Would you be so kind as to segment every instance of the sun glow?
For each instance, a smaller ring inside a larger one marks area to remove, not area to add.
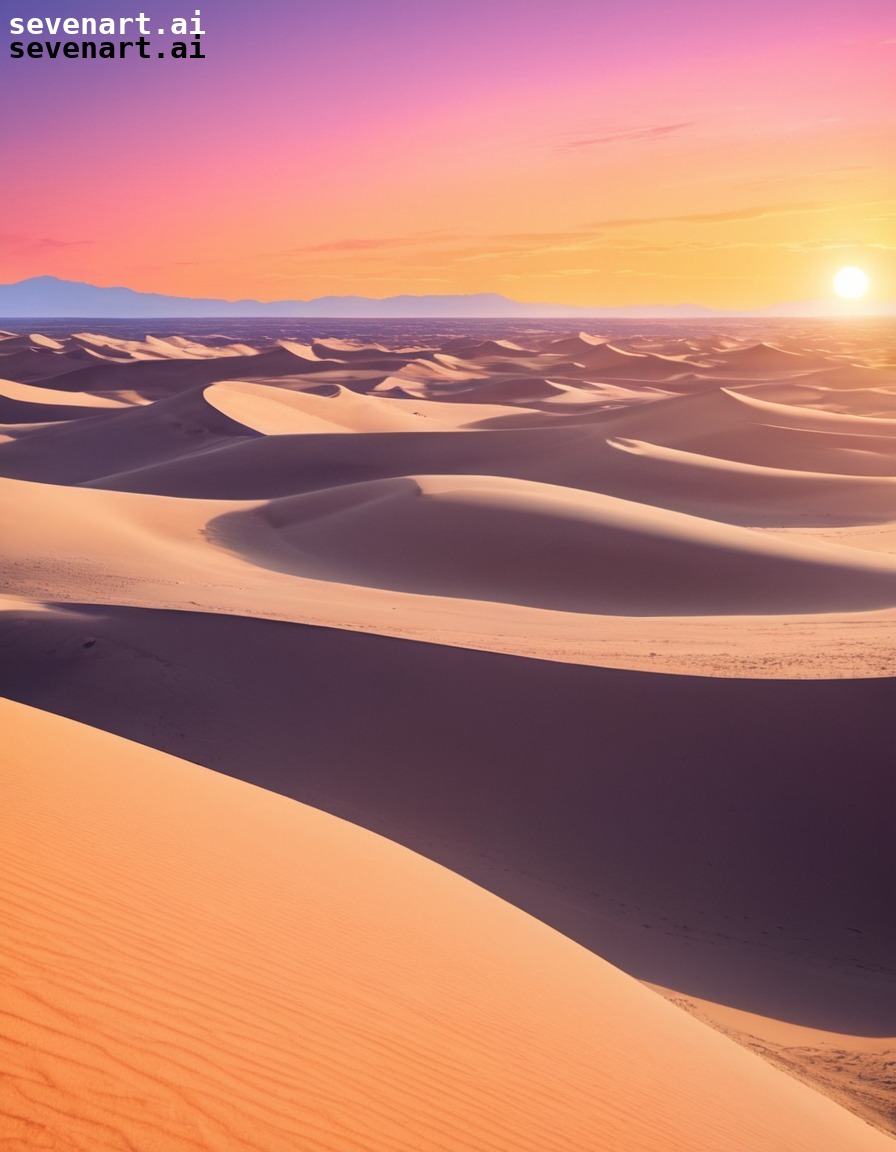
[[[845,298],[853,299],[863,296],[867,291],[870,282],[865,272],[857,267],[849,266],[839,270],[834,277],[833,286],[838,295]]]

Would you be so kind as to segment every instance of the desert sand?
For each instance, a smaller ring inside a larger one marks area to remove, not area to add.
[[[791,324],[769,333],[654,327],[613,336],[507,325],[505,331],[315,335],[277,339],[236,329],[146,336],[52,331],[0,335],[0,502],[4,703],[8,940],[3,946],[8,1078],[2,1107],[16,1147],[567,1150],[887,1148],[896,1132],[896,869],[892,737],[896,664],[896,356],[883,326]]]

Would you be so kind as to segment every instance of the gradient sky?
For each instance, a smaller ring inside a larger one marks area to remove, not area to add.
[[[690,303],[744,308],[826,297],[835,270],[854,263],[869,272],[875,299],[896,299],[896,8],[891,0],[754,0],[514,0],[190,0],[80,0],[10,0],[4,7],[0,99],[5,180],[0,191],[0,282],[44,274],[179,295],[274,299],[353,293],[378,297],[401,293],[501,292],[517,299],[601,306]],[[9,16],[150,15],[154,29],[198,5],[204,13],[206,61],[10,60]]]

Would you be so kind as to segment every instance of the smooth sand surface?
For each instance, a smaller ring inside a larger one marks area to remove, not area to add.
[[[14,974],[5,992],[3,1111],[8,1145],[50,1148],[234,1148],[358,1150],[506,1149],[510,1152],[605,1148],[812,1152],[823,1146],[869,1151],[891,1147],[890,1140],[841,1108],[689,1017],[620,972],[517,910],[418,856],[328,815],[69,721],[4,702],[4,958]]]
[[[437,335],[413,324],[369,338],[329,331],[262,338],[224,322],[216,332],[0,334],[0,531],[2,554],[0,695],[91,725],[95,733],[12,709],[28,750],[32,873],[27,916],[44,925],[9,965],[32,988],[56,989],[40,1027],[62,1025],[57,1048],[29,1032],[10,1111],[26,1125],[23,1148],[49,1123],[58,1147],[259,1147],[256,1124],[264,1147],[515,1148],[864,1148],[879,1137],[823,1097],[894,1133],[894,821],[891,724],[896,668],[896,353],[884,326],[782,323],[771,329],[651,326],[623,335],[510,325],[472,333],[448,322]],[[402,864],[376,892],[417,901],[381,913],[396,930],[370,938],[362,912],[383,854]],[[823,1107],[834,1128],[779,1111],[792,1092]],[[64,902],[62,853],[85,864],[78,904]],[[318,1023],[308,1035],[289,1026],[313,985]],[[86,1094],[96,1108],[72,1145],[62,1141]],[[262,793],[161,756],[170,753],[266,789]],[[66,947],[42,951],[57,915]],[[639,988],[633,977],[661,987],[676,1007]],[[752,1096],[756,1066],[775,1099]],[[82,1009],[66,1015],[65,999],[77,985]]]

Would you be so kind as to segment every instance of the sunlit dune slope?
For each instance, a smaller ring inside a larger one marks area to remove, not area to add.
[[[627,977],[515,909],[406,850],[319,812],[67,721],[4,702],[4,968],[4,1079],[1,1091],[7,1143],[42,1148],[179,1148],[415,1152],[466,1148],[542,1152],[601,1148],[701,1152],[812,1152],[831,1146],[850,1152],[884,1152],[892,1142],[827,1100],[685,1015]]]
[[[493,405],[447,405],[424,399],[415,399],[411,404],[388,396],[356,392],[340,384],[321,385],[315,389],[294,390],[251,382],[219,382],[206,389],[204,395],[209,404],[246,427],[267,435],[350,432],[362,433],[455,428],[516,413],[518,409]]]
[[[88,417],[104,409],[113,409],[123,407],[122,401],[83,393],[61,391],[0,379],[0,424],[33,423],[70,420]]]

